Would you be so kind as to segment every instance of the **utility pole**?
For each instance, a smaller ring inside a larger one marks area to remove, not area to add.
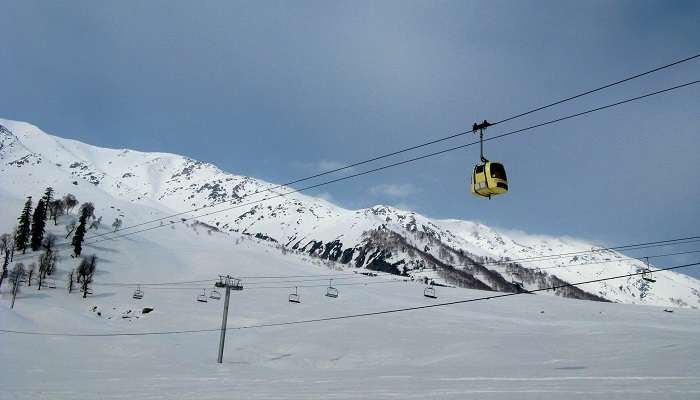
[[[223,356],[225,341],[230,295],[231,290],[242,290],[243,288],[240,279],[233,278],[229,275],[224,276],[220,275],[219,280],[214,286],[218,288],[225,288],[226,290],[222,321],[220,337],[218,356],[217,362],[221,364],[223,360]]]

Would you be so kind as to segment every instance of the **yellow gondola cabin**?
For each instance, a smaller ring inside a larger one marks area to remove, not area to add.
[[[475,166],[473,172],[471,182],[471,192],[475,195],[489,198],[493,196],[505,193],[508,191],[508,186],[506,172],[504,166],[497,162],[486,161]]]
[[[490,161],[484,157],[483,144],[484,140],[483,138],[485,129],[493,124],[485,120],[481,123],[474,123],[472,131],[479,134],[480,154],[481,163],[475,166],[472,175],[470,188],[473,194],[482,197],[490,198],[493,196],[508,192],[508,185],[506,173],[504,166],[500,163]]]

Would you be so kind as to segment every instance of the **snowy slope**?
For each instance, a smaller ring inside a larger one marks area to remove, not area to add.
[[[535,286],[554,275],[540,276],[533,270],[573,262],[568,258],[518,266],[488,265],[485,260],[589,250],[592,245],[578,241],[500,232],[480,224],[453,220],[438,220],[384,206],[349,211],[307,196],[295,195],[260,204],[250,216],[251,206],[201,219],[221,228],[221,232],[189,221],[125,238],[85,246],[84,254],[97,254],[99,262],[91,294],[86,299],[65,290],[67,275],[79,262],[62,249],[53,289],[23,286],[13,310],[9,310],[9,285],[0,287],[0,329],[50,333],[130,334],[204,329],[208,332],[163,335],[101,336],[82,337],[0,334],[0,399],[224,399],[409,398],[464,399],[559,399],[563,398],[688,399],[700,392],[699,310],[679,308],[668,314],[662,308],[575,300],[543,295],[525,295],[377,316],[264,328],[234,329],[248,326],[371,312],[494,295],[491,291],[438,286],[438,300],[425,298],[421,282],[386,273],[370,276],[358,273],[404,261],[413,276],[495,286],[510,282],[513,271],[519,271],[526,285]],[[226,193],[227,199],[274,186],[254,179],[226,174],[212,166],[178,156],[99,148],[45,134],[27,123],[0,122],[0,203],[0,226],[9,231],[26,195],[39,196],[47,184],[95,204],[106,225],[88,235],[106,234],[112,217],[122,215],[127,225],[164,216],[195,205],[211,204],[212,193]],[[226,272],[244,279],[245,290],[232,294],[224,364],[215,364],[222,307],[222,301],[195,302],[202,290],[211,291],[213,278]],[[612,275],[636,269],[638,265],[616,253],[582,255],[587,262],[611,259],[610,263],[554,272],[563,280]],[[696,281],[679,274],[663,273],[642,303],[669,305],[666,297],[685,298],[691,306],[698,302],[678,287],[698,288]],[[65,225],[75,217],[75,212],[48,226],[51,232],[63,236]],[[323,296],[330,278],[341,293],[337,300]],[[303,303],[289,304],[287,296],[297,286]],[[131,298],[137,283],[146,291],[142,301]],[[610,281],[634,290],[638,282]],[[358,263],[362,249],[375,260]],[[582,288],[596,294],[603,286],[592,284]],[[625,303],[639,300],[631,296],[616,298],[607,298]],[[37,259],[31,252],[22,261],[27,264]],[[532,270],[531,278],[517,268]],[[325,246],[337,239],[342,245]],[[353,249],[349,262],[342,258]],[[423,264],[433,262],[437,271]],[[143,315],[143,307],[155,308]]]
[[[23,288],[14,309],[9,311],[7,287],[3,288],[0,304],[0,328],[33,332],[109,334],[213,329],[209,332],[166,335],[93,337],[29,336],[0,333],[0,387],[2,399],[124,399],[230,399],[410,398],[451,399],[559,399],[564,398],[693,399],[700,390],[700,355],[698,310],[678,309],[672,314],[657,308],[526,295],[394,314],[270,328],[242,329],[238,327],[370,312],[487,296],[493,292],[439,287],[437,301],[422,296],[423,285],[383,275],[375,277],[353,275],[354,268],[337,263],[328,263],[291,252],[285,255],[273,247],[239,234],[197,233],[190,227],[176,225],[135,240],[114,241],[86,247],[85,253],[96,253],[100,261],[92,295],[85,299],[65,291],[63,278],[77,261],[63,256],[56,273],[58,289]],[[180,281],[207,280],[221,272],[245,277],[245,290],[232,294],[224,364],[215,364],[222,307],[221,301],[197,302],[194,297],[204,288],[212,290],[211,282],[175,284]],[[324,296],[327,275],[336,275],[340,296],[335,300]],[[294,305],[286,300],[292,286],[299,286],[303,303]],[[145,295],[141,301],[131,298],[136,282],[142,283]],[[258,278],[262,276],[301,275],[305,278]],[[141,314],[142,307],[155,308],[150,314]],[[165,281],[174,283],[166,285],[148,285]]]
[[[93,201],[107,222],[115,215],[123,215],[126,226],[194,208],[202,208],[198,213],[216,213],[197,218],[227,233],[244,233],[322,258],[361,268],[390,272],[462,287],[504,291],[518,291],[512,281],[521,281],[526,289],[547,287],[562,282],[574,282],[637,272],[643,267],[642,263],[611,251],[534,261],[521,261],[508,266],[497,261],[588,251],[595,245],[572,239],[505,233],[474,222],[454,220],[436,220],[386,206],[379,206],[358,210],[347,210],[323,200],[297,193],[286,196],[278,196],[290,190],[256,179],[227,173],[210,164],[171,154],[100,148],[50,135],[29,124],[0,119],[0,172],[2,176],[2,194],[12,206],[0,218],[8,232],[24,195],[35,194],[49,184],[59,193],[72,192],[81,199]],[[566,290],[551,294],[577,298],[604,299],[616,302],[695,307],[700,303],[700,282],[683,274],[664,272],[656,274],[657,283],[649,286],[638,275],[621,282],[593,284],[582,290]],[[161,221],[156,221],[141,228],[160,225]]]

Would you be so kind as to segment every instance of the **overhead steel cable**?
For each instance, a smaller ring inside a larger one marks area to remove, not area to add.
[[[246,197],[268,192],[281,188],[331,174],[343,171],[359,166],[429,146],[472,133],[472,130],[468,130],[440,138],[416,145],[410,146],[402,149],[363,160],[308,176],[296,179],[242,196]],[[700,54],[696,54],[628,77],[572,96],[559,100],[495,122],[490,124],[492,126],[516,119],[593,93],[663,70],[695,59],[700,58]],[[199,211],[222,204],[231,202],[228,200],[224,200],[207,205],[176,213],[166,216],[121,228],[121,230],[126,230],[190,213]],[[108,234],[104,233],[95,235],[86,238],[91,239]]]
[[[584,96],[615,86],[658,71],[695,59],[700,57],[700,54],[697,54],[650,70],[598,87],[594,89],[583,92],[579,94],[562,99],[545,105],[519,114],[500,120],[491,124],[491,126],[502,123],[534,113]]]
[[[607,263],[631,261],[632,260],[642,262],[644,258],[650,259],[668,257],[682,255],[695,254],[700,253],[700,250],[695,250],[693,251],[689,251],[670,253],[653,255],[645,256],[641,258],[630,258],[619,260],[613,260],[595,261],[583,263],[575,263],[564,265],[556,265],[554,266],[537,268],[537,270],[547,270],[569,268],[574,268],[580,266],[586,266],[598,264],[607,264]]]
[[[488,296],[423,305],[370,312],[318,318],[284,322],[227,327],[226,329],[238,330],[288,326],[340,320],[391,314],[463,304],[489,300],[560,289],[568,287],[575,287],[587,284],[644,275],[648,273],[647,271],[639,272],[571,283],[556,285],[545,288],[509,293],[501,293]],[[135,336],[164,335],[215,332],[220,332],[221,328],[199,329],[143,332],[97,333],[72,333],[25,331],[5,329],[0,329],[0,333],[42,336],[83,337],[102,337]],[[691,267],[700,265],[700,262],[655,269],[651,271],[653,273]]]
[[[91,242],[92,243],[98,243],[103,241],[116,239],[134,234],[148,231],[183,222],[216,214],[286,196],[296,193],[299,193],[334,183],[366,175],[387,169],[411,163],[475,145],[480,144],[479,140],[469,143],[426,154],[424,155],[393,163],[345,176],[297,189],[245,203],[239,204],[214,211],[186,218],[182,218],[178,221],[173,221],[169,224],[159,225]],[[525,132],[541,127],[585,115],[649,97],[700,83],[700,79],[638,96],[573,114],[523,128],[511,131],[484,139],[484,141],[490,141]]]
[[[412,279],[396,275],[394,279],[384,279],[377,281],[372,281],[337,283],[333,282],[333,287],[358,286],[362,286],[388,284],[405,283],[414,282]],[[273,286],[251,286],[251,287],[244,285],[244,291],[257,290],[287,289],[302,288],[328,288],[329,284],[309,284],[302,283],[300,284],[281,285]],[[208,289],[211,287],[193,286],[167,287],[160,286],[152,287],[146,289],[150,290],[170,290],[193,291],[201,291],[204,289]],[[99,287],[104,285],[95,284],[94,286]]]
[[[277,281],[244,282],[243,286],[247,289],[292,289],[296,287],[327,287],[327,285],[291,286],[255,286],[288,283],[298,283],[326,281],[330,279],[335,281],[353,279],[366,279],[365,282],[341,283],[337,286],[352,285],[357,285],[397,282],[405,282],[417,276],[409,276],[389,274],[366,275],[362,273],[353,272],[345,274],[331,275],[299,275],[277,276],[260,276],[256,278],[273,278],[278,279],[282,278],[309,277],[322,277],[315,279],[308,279]],[[214,283],[219,279],[207,279],[205,280],[149,283],[131,283],[119,282],[93,283],[92,285],[99,287],[109,287],[132,288],[140,286],[152,290],[203,290],[205,286],[177,286],[195,283]],[[700,253],[700,250],[693,250],[679,252],[649,255],[641,257],[628,257],[621,259],[588,262],[582,263],[572,263],[547,267],[529,268],[540,271],[565,268],[574,268],[582,266],[606,264],[617,262],[641,261],[646,258],[659,258]],[[470,266],[468,265],[451,265],[456,268]],[[412,270],[413,273],[420,273],[425,271],[417,270]],[[67,282],[61,279],[56,279],[57,282]],[[372,281],[379,278],[380,282]],[[419,282],[422,277],[418,277]]]
[[[405,276],[386,273],[378,273],[367,269],[367,273],[372,273],[377,275],[367,275],[361,272],[343,273],[328,275],[289,275],[240,277],[246,289],[252,285],[304,282],[326,281],[331,280],[366,279],[370,281],[375,278],[389,280],[403,280]],[[164,282],[141,283],[137,282],[116,282],[96,283],[92,285],[104,287],[120,287],[133,288],[139,286],[154,289],[158,289],[163,286],[172,286],[163,289],[177,289],[176,285],[184,285],[196,283],[215,283],[219,279],[213,279]],[[650,259],[700,253],[700,250],[649,255],[641,257],[628,257],[613,260],[597,261],[582,263],[571,263],[564,265],[536,268],[542,270],[565,268],[571,268],[579,266],[619,262],[642,261],[645,257]],[[663,241],[649,242],[645,243],[650,245],[646,248],[670,245],[675,245],[679,239],[671,239]],[[514,261],[501,261],[489,263],[482,263],[477,265],[491,265],[512,263]],[[561,257],[575,254],[580,255],[584,252],[576,253],[562,253],[549,255],[553,257]],[[307,279],[276,281],[268,281],[264,279],[291,279],[293,278],[316,278],[314,279]],[[610,250],[625,247],[636,246],[633,245],[604,248]],[[467,265],[450,265],[456,268],[473,266],[474,264]],[[258,282],[246,281],[246,277],[262,280]],[[588,253],[598,253],[600,249],[585,251]],[[518,259],[518,263],[532,261],[528,259]],[[186,289],[196,289],[200,290],[204,287],[189,287]],[[419,270],[411,270],[415,273],[424,272]],[[65,280],[58,279],[56,280],[63,282]]]
[[[489,261],[464,265],[456,265],[453,267],[463,267],[477,265],[497,265],[521,263],[526,262],[549,261],[565,257],[608,252],[613,251],[617,252],[624,251],[631,251],[657,247],[688,244],[696,243],[700,240],[700,236],[692,236],[688,237],[651,242],[629,245],[617,246],[572,252],[560,253],[520,258]],[[627,259],[621,259],[623,261],[636,258],[627,256]]]
[[[353,273],[342,276],[337,275],[330,278],[326,277],[322,278],[311,279],[281,280],[253,282],[242,280],[242,284],[246,289],[252,287],[257,287],[257,285],[265,285],[291,283],[319,282],[338,281],[364,279],[369,281],[373,279],[380,279],[384,280],[388,279],[395,280],[404,277],[400,275],[383,275],[371,276],[358,273]],[[110,287],[120,287],[131,288],[139,286],[146,288],[171,287],[181,285],[189,285],[195,283],[210,283],[213,285],[219,279],[212,279],[200,281],[186,281],[170,283],[149,284],[131,283],[102,283],[94,284],[95,286]],[[203,288],[200,285],[199,289]]]
[[[212,215],[290,195],[295,193],[299,193],[334,183],[366,175],[387,169],[415,162],[479,144],[479,140],[469,143],[449,148],[378,167],[297,189],[256,200],[193,216],[172,221],[168,224],[158,225],[97,240],[84,242],[83,246],[121,238],[169,226]],[[603,106],[597,107],[523,128],[514,130],[485,139],[484,141],[496,140],[509,136],[526,132],[541,127],[606,109],[686,87],[700,83],[700,79],[689,82],[620,101]],[[57,243],[55,247],[68,246],[70,242]],[[109,232],[98,235],[104,236],[115,232]],[[21,255],[14,258],[28,258]],[[93,238],[98,237],[96,234]]]
[[[333,286],[352,286],[382,284],[386,283],[419,282],[423,280],[422,276],[384,275],[378,276],[363,276],[332,278],[333,281],[337,281],[353,279],[365,279],[365,281],[348,283],[346,282],[334,283]],[[645,258],[651,259],[700,253],[700,250],[650,255],[639,258],[630,258],[612,260],[596,261],[576,263],[546,267],[531,268],[532,271],[541,271],[555,269],[573,269],[584,266],[608,264],[618,262],[641,261]],[[298,280],[244,283],[245,290],[268,289],[283,289],[328,287],[328,284],[306,284],[309,282],[328,281],[330,279],[312,279],[308,280]],[[200,286],[195,287],[158,285],[147,287],[150,290],[201,290],[207,288]],[[107,283],[102,284],[92,284],[97,287],[126,287],[130,288],[138,286],[144,287],[144,285],[131,284],[127,285],[122,284],[114,285]],[[256,286],[259,285],[284,284],[284,283],[296,284],[287,286]],[[425,271],[417,270],[411,270],[415,275]],[[431,268],[424,272],[435,272]]]

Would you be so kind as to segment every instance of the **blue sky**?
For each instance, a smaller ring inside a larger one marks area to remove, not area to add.
[[[178,153],[211,162],[231,172],[282,182],[468,129],[478,119],[498,120],[569,95],[700,52],[700,3],[692,1],[534,1],[343,1],[61,2],[6,1],[3,5],[0,117],[32,122],[48,132],[102,146]],[[490,225],[534,233],[582,237],[608,246],[700,234],[700,154],[700,88],[693,87],[486,144],[487,156],[507,165],[511,192],[489,202],[471,197],[468,191],[469,172],[478,158],[477,146],[311,192],[353,209],[383,203],[412,209],[432,217],[477,220]],[[577,111],[700,78],[700,61],[695,61],[489,130],[496,134]],[[635,253],[641,255],[695,249],[697,245]],[[470,136],[435,146],[435,150],[473,140]],[[697,260],[697,255],[659,263]]]

